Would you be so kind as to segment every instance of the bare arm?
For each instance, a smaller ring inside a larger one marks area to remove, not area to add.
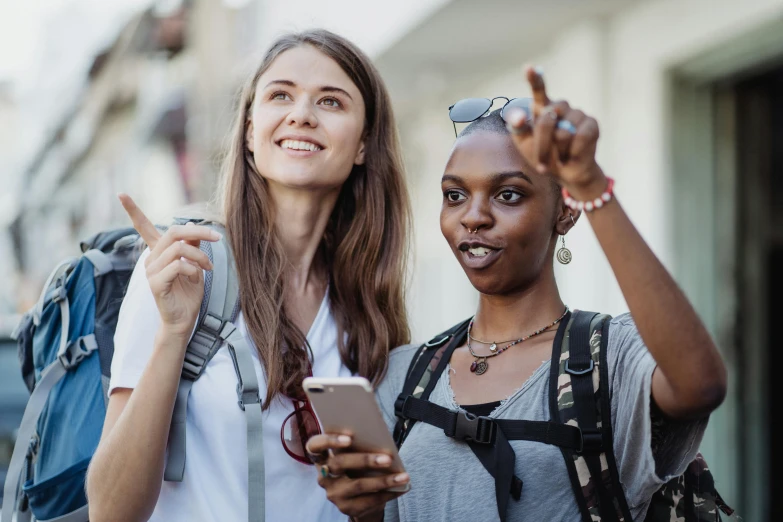
[[[204,270],[212,270],[212,265],[207,255],[198,248],[200,241],[217,241],[221,236],[207,228],[193,225],[170,227],[163,236],[128,196],[122,195],[121,200],[135,227],[151,250],[145,261],[146,276],[160,316],[162,325],[156,335],[152,354],[135,389],[118,390],[110,399],[101,440],[88,470],[87,489],[91,521],[134,521],[147,520],[153,512],[159,496],[163,478],[165,450],[186,347],[198,314],[204,291]]]
[[[679,287],[637,231],[618,202],[614,201],[600,209],[586,214],[612,268],[642,338],[657,364],[652,381],[652,396],[659,408],[670,417],[679,418],[701,417],[708,414],[719,406],[725,396],[727,383],[726,370],[719,352],[706,328]]]
[[[163,479],[166,446],[187,340],[160,330],[157,334],[153,354],[135,389],[117,389],[110,398],[101,440],[88,471],[87,486],[91,521],[134,521],[147,520],[151,515],[157,502]]]

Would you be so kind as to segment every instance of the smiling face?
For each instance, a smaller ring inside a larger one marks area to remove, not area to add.
[[[473,286],[483,294],[506,295],[525,290],[543,275],[552,273],[553,253],[558,234],[567,231],[571,223],[549,176],[538,172],[524,161],[514,146],[510,135],[487,131],[478,131],[458,139],[447,163],[442,181],[443,201],[440,219],[442,232]]]
[[[309,190],[338,190],[349,176],[354,165],[364,163],[364,145],[362,140],[365,120],[365,104],[360,92],[338,63],[308,44],[284,51],[258,79],[246,133],[247,147],[252,152],[256,170],[272,185]]]

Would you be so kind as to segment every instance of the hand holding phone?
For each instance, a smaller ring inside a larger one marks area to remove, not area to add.
[[[322,425],[324,434],[313,437],[306,444],[308,453],[324,456],[317,464],[319,471],[318,483],[327,490],[327,496],[343,513],[357,518],[382,512],[384,505],[409,489],[409,478],[399,457],[396,447],[378,406],[370,382],[360,377],[322,379],[313,377],[305,379],[303,386],[308,398]]]

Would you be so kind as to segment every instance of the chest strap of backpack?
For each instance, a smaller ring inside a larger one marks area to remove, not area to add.
[[[400,446],[416,421],[421,421],[442,429],[447,436],[465,441],[487,471],[495,480],[495,490],[500,521],[506,521],[509,495],[516,500],[520,499],[523,483],[514,473],[516,458],[509,440],[523,440],[543,442],[578,452],[584,450],[584,442],[580,428],[556,422],[496,419],[476,416],[464,411],[454,411],[432,403],[427,400],[455,349],[463,343],[467,332],[468,320],[425,345],[414,359],[402,392],[395,403],[395,410],[398,420],[395,430],[395,438]],[[562,327],[557,336],[562,336]]]
[[[559,341],[554,343],[550,373],[550,410],[551,418],[580,428],[583,434],[585,447],[590,451],[577,452],[561,447],[575,497],[584,522],[631,522],[632,518],[620,483],[613,451],[611,428],[611,413],[608,389],[608,368],[606,358],[606,348],[608,341],[610,316],[576,310],[567,322],[564,334]]]

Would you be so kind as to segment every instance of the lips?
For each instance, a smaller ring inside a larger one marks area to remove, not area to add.
[[[312,156],[325,149],[325,147],[319,142],[309,137],[300,135],[288,135],[281,138],[275,142],[283,151],[289,155],[296,157],[307,157]]]
[[[479,241],[464,241],[458,244],[459,255],[465,267],[473,269],[482,269],[487,267],[494,263],[500,255],[502,248]]]

